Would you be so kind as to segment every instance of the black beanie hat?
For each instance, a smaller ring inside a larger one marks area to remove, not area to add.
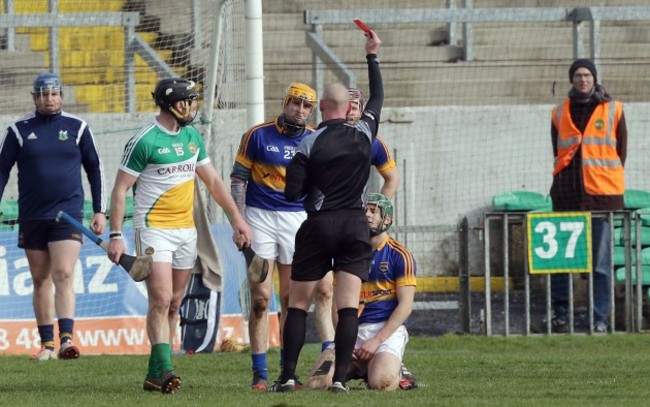
[[[591,60],[587,59],[576,59],[572,64],[569,69],[569,80],[572,84],[572,78],[576,71],[580,68],[585,68],[590,71],[594,78],[594,83],[598,83],[597,76],[597,71],[595,65]]]

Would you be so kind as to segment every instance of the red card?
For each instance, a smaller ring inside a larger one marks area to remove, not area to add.
[[[353,22],[362,30],[366,33],[371,35],[371,31],[369,27],[359,19],[354,19]]]

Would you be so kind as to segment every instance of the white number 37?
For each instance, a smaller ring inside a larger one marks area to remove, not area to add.
[[[558,241],[556,240],[557,232],[556,226],[551,222],[541,222],[535,226],[535,233],[543,234],[543,242],[546,247],[539,247],[535,248],[535,252],[541,259],[549,259],[556,256],[559,248]],[[568,259],[575,257],[575,249],[580,236],[584,230],[586,224],[582,222],[560,222],[560,232],[570,232],[571,234],[566,245],[564,257]]]

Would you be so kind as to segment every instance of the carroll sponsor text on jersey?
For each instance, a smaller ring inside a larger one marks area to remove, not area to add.
[[[157,171],[159,175],[168,175],[182,173],[194,173],[195,169],[195,164],[183,164],[164,167],[159,168]]]

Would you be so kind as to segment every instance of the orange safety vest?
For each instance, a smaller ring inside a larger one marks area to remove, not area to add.
[[[613,101],[599,104],[593,112],[583,134],[579,131],[573,122],[570,113],[570,98],[554,108],[552,117],[553,123],[558,131],[557,148],[557,154],[555,158],[553,176],[568,166],[580,147],[582,154],[582,166],[583,180],[585,191],[591,195],[624,195],[624,168],[617,151],[617,129],[622,113],[623,106],[621,102]]]

